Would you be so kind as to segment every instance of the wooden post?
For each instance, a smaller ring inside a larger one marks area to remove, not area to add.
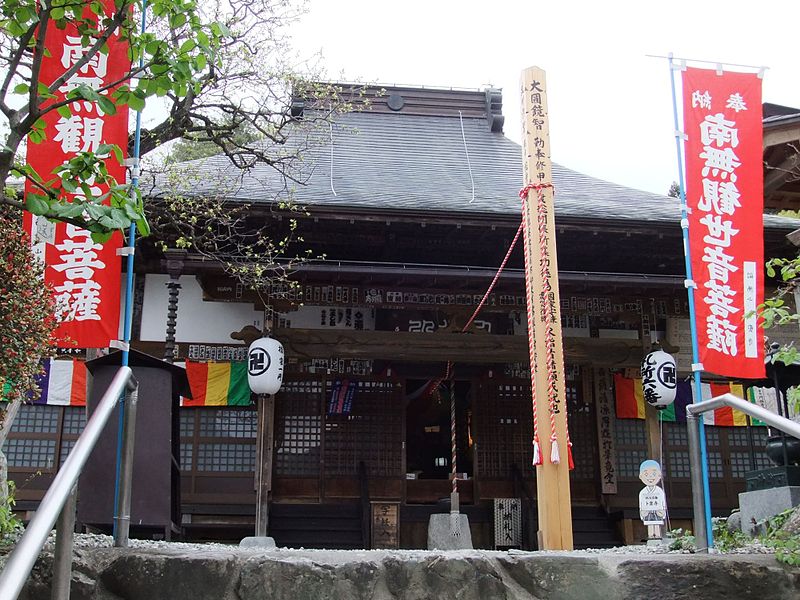
[[[268,533],[268,521],[269,499],[271,490],[272,480],[275,399],[274,395],[259,394],[258,399],[257,432],[258,438],[257,457],[257,476],[256,489],[257,493],[255,527],[255,537],[266,537]]]
[[[660,464],[661,458],[661,431],[659,417],[659,411],[648,403],[645,403],[645,417],[647,440],[646,438],[648,455],[647,458],[657,460]],[[664,469],[662,464],[662,470]]]
[[[526,280],[529,331],[529,349],[536,406],[534,417],[538,423],[539,441],[543,462],[537,467],[538,531],[539,549],[573,549],[569,476],[567,416],[556,253],[554,211],[545,72],[537,67],[525,69],[522,76],[523,154],[524,183],[531,186],[523,202],[523,218],[525,222]],[[555,434],[560,460],[556,465],[551,459],[551,418],[554,419]]]

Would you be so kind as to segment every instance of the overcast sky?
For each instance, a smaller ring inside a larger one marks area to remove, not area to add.
[[[612,182],[664,194],[677,174],[668,60],[647,57],[648,53],[767,67],[762,95],[767,102],[800,107],[800,65],[797,48],[800,0],[774,0],[768,4],[737,0],[672,0],[662,3],[621,0],[598,1],[426,0],[309,0],[310,12],[292,30],[295,47],[305,55],[321,50],[328,79],[393,84],[415,84],[438,87],[483,88],[490,84],[503,89],[506,136],[520,142],[518,83],[522,69],[535,65],[546,70],[549,96],[552,159],[562,165]]]

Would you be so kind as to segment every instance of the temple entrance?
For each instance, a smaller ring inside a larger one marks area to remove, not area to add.
[[[406,385],[407,395],[406,418],[406,471],[411,479],[449,479],[451,471],[451,394],[455,394],[456,416],[457,466],[458,472],[472,478],[471,391],[471,383],[467,381],[443,382],[434,388],[436,382],[409,379]]]

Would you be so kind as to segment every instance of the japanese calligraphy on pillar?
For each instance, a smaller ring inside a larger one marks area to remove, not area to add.
[[[555,236],[555,221],[549,137],[547,91],[545,72],[536,66],[523,70],[521,87],[522,105],[524,187],[522,191],[522,217],[524,229],[525,267],[528,330],[534,409],[534,458],[540,450],[540,462],[536,461],[539,528],[539,549],[569,549],[573,548],[569,470],[572,460],[567,421],[563,350]]]
[[[53,286],[56,303],[56,315],[60,323],[57,333],[60,345],[72,347],[105,347],[118,336],[120,292],[120,264],[115,252],[122,244],[121,234],[117,233],[105,244],[94,243],[87,230],[62,223],[54,224],[25,213],[25,225],[31,235],[34,252],[45,261],[45,281]],[[125,152],[127,145],[128,110],[120,110],[114,115],[103,114],[96,102],[80,100],[69,104],[70,114],[66,116],[53,110],[44,116],[46,140],[36,145],[29,144],[27,162],[42,176],[47,177],[56,168],[80,152],[95,152],[103,144],[116,144]],[[114,35],[108,40],[108,53],[99,52],[83,65],[56,90],[54,102],[63,101],[68,93],[80,85],[87,85],[107,97],[111,93],[105,86],[122,83],[130,69],[127,44]],[[53,26],[47,29],[45,40],[46,52],[41,61],[41,84],[50,85],[81,60],[87,51],[75,26],[68,25],[64,30]],[[113,157],[106,161],[107,170],[117,181],[125,182],[125,169]],[[92,196],[100,196],[108,191],[108,186],[89,183]],[[101,0],[108,17],[116,10],[113,0]],[[70,201],[82,195],[81,191],[70,194],[64,190],[63,197]],[[35,193],[33,186],[28,182],[25,193]],[[87,6],[85,16],[92,14]]]
[[[524,174],[526,186],[532,186],[523,205],[523,217],[526,221],[525,242],[529,250],[530,263],[528,267],[531,286],[528,307],[535,312],[533,319],[536,357],[536,372],[542,374],[542,379],[537,378],[537,401],[546,400],[551,413],[558,415],[564,411],[564,385],[563,356],[560,307],[557,284],[557,265],[554,234],[555,230],[549,135],[547,123],[546,86],[543,71],[540,79],[533,78],[523,83],[523,126],[525,130],[523,149],[524,157]],[[562,434],[557,436],[565,445],[566,435]]]
[[[700,360],[705,371],[727,376],[752,378],[764,376],[763,333],[753,312],[763,301],[763,192],[761,80],[757,74],[729,72],[720,74],[712,70],[688,68],[683,72],[683,90],[686,169],[686,196],[689,209],[689,229],[693,278],[697,286],[695,293]]]
[[[602,494],[617,494],[617,468],[615,438],[615,410],[613,394],[611,393],[612,385],[608,370],[604,369],[594,369],[594,376],[595,388],[594,392],[598,437],[598,446]]]

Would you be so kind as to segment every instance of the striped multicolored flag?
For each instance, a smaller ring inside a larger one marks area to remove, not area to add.
[[[624,419],[645,419],[645,404],[642,387],[641,379],[626,378],[621,374],[614,374],[614,380],[617,418]]]
[[[676,422],[685,423],[687,419],[686,414],[686,406],[693,402],[692,384],[688,381],[679,381],[677,385],[675,401],[660,412],[660,419],[665,422]]]
[[[57,360],[52,358],[44,361],[43,372],[35,377],[35,381],[41,392],[40,396],[33,402],[36,404],[44,404],[60,406],[85,406],[87,394],[87,371],[84,362],[73,358],[68,360]],[[0,392],[0,401],[4,401],[13,384],[9,381],[4,381]],[[28,400],[33,396],[29,393]]]
[[[249,406],[251,402],[251,393],[248,383],[246,362],[199,362],[187,361],[185,365],[188,379],[192,394],[192,398],[181,398],[182,406],[190,407],[207,406]]]
[[[615,374],[614,378],[617,418],[624,419],[634,418],[639,419],[645,419],[645,403],[640,379],[634,379],[626,378],[620,374]],[[694,386],[689,381],[683,381],[678,383],[675,403],[660,411],[661,420],[667,422],[686,422],[686,406],[694,400]],[[704,425],[733,426],[745,426],[747,422],[745,414],[730,407],[723,407],[704,414]],[[745,398],[743,385],[734,383],[704,383],[702,387],[702,399],[706,400],[729,392],[740,398]],[[760,420],[752,420],[751,425],[764,425]]]
[[[723,407],[703,414],[704,425],[735,426],[743,426],[747,424],[747,419],[745,414],[730,407]],[[710,384],[702,384],[702,400],[706,400],[729,392],[738,397],[744,399],[744,393],[743,386],[739,384],[720,384],[712,383]]]
[[[41,396],[35,403],[42,404],[65,406],[85,406],[87,393],[87,370],[84,362],[73,358],[69,360],[60,360],[50,359],[44,363],[44,374],[37,377],[37,383],[41,390]]]

